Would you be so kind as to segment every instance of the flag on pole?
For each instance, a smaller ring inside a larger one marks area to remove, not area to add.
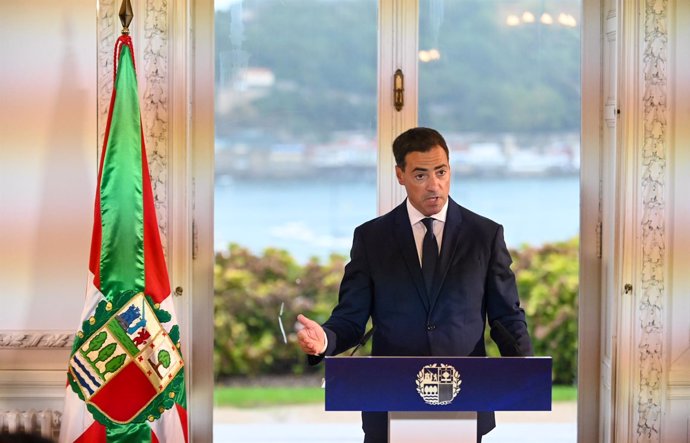
[[[128,35],[121,35],[115,45],[114,82],[98,176],[86,298],[81,327],[76,335],[68,366],[66,396],[60,435],[60,443],[115,442],[187,442],[186,402],[183,361],[180,351],[179,334],[164,255],[160,240],[143,138],[132,42]]]

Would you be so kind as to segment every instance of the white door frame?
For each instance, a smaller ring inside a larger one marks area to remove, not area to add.
[[[391,149],[394,138],[403,131],[417,125],[418,90],[418,37],[419,7],[418,0],[379,0],[378,43],[378,159],[377,164],[378,204],[377,213],[381,215],[387,213],[401,202],[405,196],[404,188],[398,183],[395,173],[395,163]],[[402,70],[404,77],[404,107],[399,111],[395,110],[393,97],[394,75],[397,69]]]
[[[609,332],[611,327],[602,316],[602,211],[600,205],[604,186],[602,176],[604,142],[601,126],[604,109],[602,83],[602,0],[583,0],[582,39],[582,93],[580,273],[578,385],[578,442],[600,441],[600,437],[609,433],[600,424],[602,397],[610,396],[611,382],[611,360],[602,355],[602,349],[611,357],[610,338],[603,337],[602,330]],[[213,140],[214,136],[213,119],[213,17],[213,0],[190,0],[191,43],[189,57],[191,116],[188,141],[191,159],[191,203],[193,242],[192,286],[189,341],[195,343],[188,356],[189,381],[190,433],[196,441],[212,441],[213,352]],[[379,0],[379,42],[401,41],[400,46],[379,44],[379,102],[378,213],[385,213],[402,200],[404,192],[395,179],[394,164],[390,147],[395,136],[403,130],[416,125],[418,0]],[[405,102],[409,104],[399,112],[392,107],[393,74],[400,67],[405,75]],[[611,407],[610,402],[603,401],[604,409]]]

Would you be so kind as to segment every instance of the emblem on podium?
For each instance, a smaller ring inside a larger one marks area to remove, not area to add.
[[[432,364],[424,366],[418,373],[416,379],[417,391],[425,403],[432,405],[446,405],[451,403],[455,398],[459,392],[461,383],[460,374],[453,366],[445,364]]]

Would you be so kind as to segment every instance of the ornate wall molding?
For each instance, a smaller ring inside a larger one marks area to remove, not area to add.
[[[155,206],[157,211],[159,228],[164,251],[168,251],[168,188],[169,130],[169,62],[169,25],[168,0],[147,0],[143,31],[143,61],[145,80],[145,87],[142,99],[142,117]]]
[[[135,16],[131,27],[136,51],[135,59],[140,87],[143,91],[140,101],[144,135],[155,204],[163,248],[168,253],[168,226],[169,212],[168,207],[169,129],[170,114],[169,109],[169,2],[165,0],[147,0],[144,9],[135,10]],[[99,0],[97,28],[98,44],[98,132],[99,136],[98,149],[99,155],[102,147],[111,95],[113,78],[113,48],[121,28],[118,15],[119,1],[111,0]]]
[[[71,349],[74,337],[74,332],[34,331],[0,331],[0,349]]]
[[[664,313],[667,285],[666,279],[667,253],[666,210],[667,205],[665,191],[667,186],[668,120],[667,98],[668,94],[667,68],[668,56],[668,0],[655,0],[644,3],[644,49],[642,59],[643,79],[644,79],[642,104],[643,142],[641,160],[641,177],[642,217],[641,221],[642,265],[640,280],[641,286],[638,303],[640,337],[637,348],[639,359],[639,378],[636,426],[636,442],[659,442],[661,433],[663,370]]]
[[[112,90],[113,80],[113,48],[119,32],[119,23],[116,9],[115,0],[98,0],[97,32],[98,46],[97,64],[97,74],[98,114],[97,118],[98,124],[98,141],[97,146],[99,159],[102,146],[107,122],[107,118]]]
[[[47,410],[30,410],[26,411],[20,410],[0,411],[0,434],[5,433],[24,433],[37,434],[52,440],[58,438],[61,421],[61,412],[49,409]]]

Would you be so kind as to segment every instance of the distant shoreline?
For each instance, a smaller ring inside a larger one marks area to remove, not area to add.
[[[214,227],[214,243],[217,250],[225,250],[230,243],[237,243],[258,254],[268,247],[286,250],[300,263],[306,263],[313,255],[327,261],[331,253],[349,256],[354,228],[377,215],[377,181],[361,179],[346,180],[335,177],[321,177],[313,180],[241,180],[217,181],[215,190]],[[461,205],[503,225],[506,243],[513,248],[526,244],[537,246],[546,243],[571,239],[579,233],[580,181],[575,174],[544,177],[467,177],[454,172],[450,193],[451,197]]]

